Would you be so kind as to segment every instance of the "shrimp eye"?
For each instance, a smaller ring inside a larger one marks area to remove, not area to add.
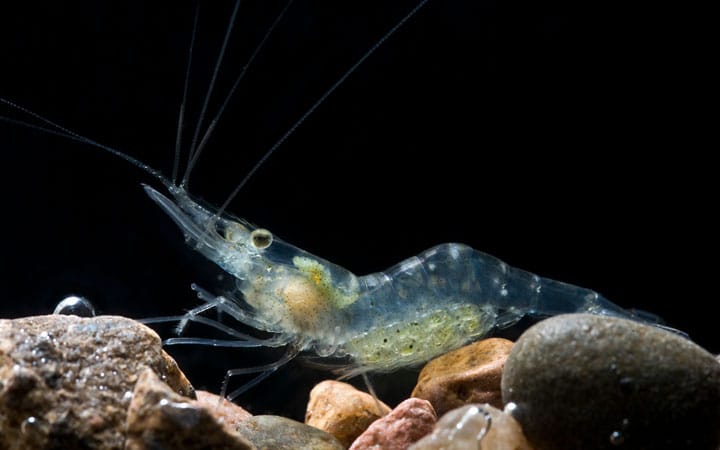
[[[268,247],[272,244],[273,238],[272,233],[265,229],[257,229],[252,231],[251,236],[251,241],[254,246],[259,249],[264,249]]]

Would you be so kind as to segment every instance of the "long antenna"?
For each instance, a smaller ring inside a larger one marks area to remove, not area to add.
[[[121,151],[109,146],[100,143],[80,134],[58,124],[43,116],[13,102],[4,98],[0,97],[0,102],[10,107],[44,123],[49,126],[49,128],[22,121],[0,116],[0,120],[69,139],[93,146],[108,152],[128,162],[154,177],[168,189],[173,188],[173,183],[160,172],[147,164]]]
[[[201,153],[215,129],[218,122],[225,110],[231,98],[234,94],[246,74],[248,69],[252,64],[259,53],[293,2],[293,0],[288,0],[285,6],[278,15],[261,40],[243,67],[215,116],[211,121],[208,127],[196,149],[192,158],[188,163],[187,172],[189,173],[195,165]]]
[[[220,117],[245,74],[248,68],[264,45],[294,0],[289,0],[262,39],[245,65],[202,138],[200,145],[197,145],[201,127],[218,74],[241,1],[237,0],[227,27],[222,47],[214,68],[213,73],[195,131],[189,155],[189,162],[179,186],[175,183],[179,170],[180,150],[184,120],[185,106],[189,87],[189,74],[199,15],[199,3],[196,10],[182,102],[180,107],[172,179],[168,179],[160,171],[117,149],[100,143],[58,124],[45,117],[0,96],[0,102],[35,119],[44,123],[48,127],[0,116],[0,120],[77,141],[106,151],[132,164],[155,178],[172,192],[176,187],[185,190],[192,169]],[[269,149],[240,182],[217,211],[216,217],[220,216],[240,191],[267,160],[296,130],[299,126],[323,104],[329,96],[353,74],[365,61],[426,4],[430,0],[422,0],[392,27],[369,49],[334,83],[297,120]]]
[[[189,156],[189,161],[193,161],[200,132],[214,88],[225,53],[233,27],[242,0],[237,0],[231,14],[220,51],[214,67],[213,72],[198,120],[192,140]],[[191,167],[189,162],[179,187],[184,188],[188,181]]]
[[[274,152],[284,143],[307,118],[315,112],[320,105],[324,103],[326,99],[376,51],[389,38],[422,8],[430,0],[422,0],[389,30],[329,88],[325,92],[270,148],[256,164],[252,168],[236,187],[217,211],[216,216],[219,217],[227,208],[231,202],[245,185]]]
[[[199,0],[196,0],[196,4],[192,31],[188,55],[188,59],[184,82],[183,93],[178,116],[178,121],[172,173],[172,183],[176,183],[179,170],[179,166],[181,154],[182,137],[184,129],[184,119],[189,89],[189,85],[191,73],[191,69],[198,25],[199,20],[200,4]]]

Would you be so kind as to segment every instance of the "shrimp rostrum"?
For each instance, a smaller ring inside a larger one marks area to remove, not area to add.
[[[263,341],[242,335],[236,346],[289,346],[289,351],[281,361],[252,371],[268,373],[302,351],[310,351],[321,357],[333,357],[345,362],[335,371],[347,377],[371,371],[389,371],[418,364],[486,335],[495,329],[511,326],[526,315],[548,316],[562,313],[581,312],[641,320],[647,319],[612,303],[594,291],[542,277],[511,267],[494,257],[462,244],[450,243],[435,246],[384,271],[361,276],[278,239],[265,229],[257,228],[242,220],[219,216],[192,200],[182,188],[170,186],[171,199],[147,185],[146,192],[182,229],[189,244],[236,279],[236,289],[230,296],[216,297],[196,287],[206,304],[181,317],[183,321],[204,320],[197,313],[214,308],[251,327],[276,335]],[[194,338],[174,338],[168,343],[189,343],[219,345],[218,341]],[[229,374],[249,373],[247,368]]]

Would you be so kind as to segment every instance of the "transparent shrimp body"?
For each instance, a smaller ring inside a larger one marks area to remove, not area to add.
[[[172,201],[149,186],[145,188],[151,198],[161,206],[182,229],[188,241],[194,248],[237,279],[237,291],[232,300],[212,301],[206,292],[204,299],[252,327],[278,334],[282,338],[272,342],[293,345],[297,351],[310,350],[319,356],[343,358],[336,369],[347,377],[370,371],[389,371],[418,364],[488,334],[492,329],[510,326],[528,314],[546,316],[571,312],[582,312],[638,319],[634,314],[617,306],[590,290],[544,278],[511,267],[496,258],[465,245],[452,243],[436,246],[385,271],[359,277],[347,270],[273,237],[269,231],[257,228],[242,220],[219,217],[190,199],[183,189],[171,186]]]

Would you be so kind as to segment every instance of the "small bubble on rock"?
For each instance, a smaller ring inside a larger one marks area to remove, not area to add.
[[[616,446],[621,445],[624,443],[624,438],[623,434],[619,431],[615,431],[610,434],[610,435],[609,439],[611,444]]]
[[[53,314],[74,315],[81,317],[95,317],[95,309],[91,302],[86,298],[79,296],[72,295],[65,298],[58,303],[53,312]]]
[[[508,402],[505,406],[503,410],[504,413],[510,415],[514,414],[513,413],[517,408],[517,404],[513,402]]]
[[[31,432],[31,430],[35,425],[37,422],[37,420],[34,416],[30,416],[25,419],[21,425],[21,431],[23,434],[27,434]]]

